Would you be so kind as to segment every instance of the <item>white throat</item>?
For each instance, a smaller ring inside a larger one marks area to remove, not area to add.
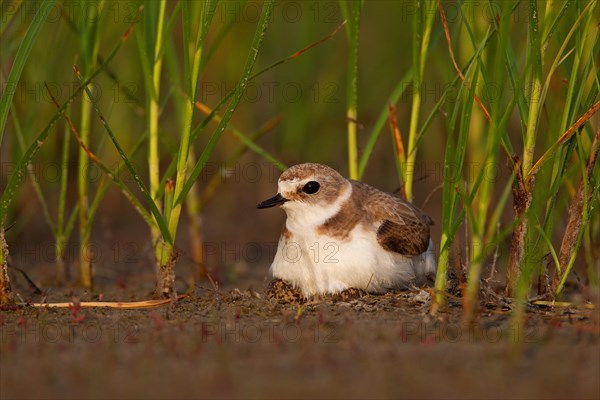
[[[312,230],[320,226],[340,211],[341,207],[350,197],[352,193],[352,185],[347,180],[344,188],[343,188],[338,197],[332,202],[326,205],[320,205],[310,204],[298,201],[288,201],[281,206],[285,211],[287,215],[286,227],[290,232],[298,234],[298,233],[305,232],[312,235]],[[291,182],[280,182],[279,187],[280,193],[285,193],[286,189],[290,191]]]

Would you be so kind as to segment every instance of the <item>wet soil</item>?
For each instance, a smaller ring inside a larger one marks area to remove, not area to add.
[[[448,311],[434,317],[428,314],[430,297],[427,292],[417,290],[376,296],[363,295],[356,298],[320,299],[301,305],[279,302],[265,296],[266,283],[260,287],[231,287],[215,289],[208,284],[190,291],[188,296],[175,304],[152,309],[124,310],[73,307],[58,309],[26,307],[4,308],[0,314],[0,394],[2,399],[21,398],[210,398],[462,398],[537,398],[541,399],[594,398],[600,397],[600,328],[598,311],[572,307],[557,309],[530,306],[523,327],[514,327],[505,307],[484,307],[473,326],[462,325],[459,303],[452,302]],[[149,299],[147,288],[130,287],[105,290],[102,295],[104,301]],[[53,291],[47,301],[98,300],[99,291],[89,294],[79,290]]]

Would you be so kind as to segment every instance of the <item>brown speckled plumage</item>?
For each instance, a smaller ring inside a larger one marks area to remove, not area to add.
[[[358,223],[369,224],[377,231],[377,239],[381,246],[387,250],[408,256],[418,255],[426,251],[429,244],[431,219],[414,206],[397,196],[383,192],[363,183],[356,181],[350,181],[352,185],[352,195],[342,206],[339,212],[318,228],[318,233],[341,239],[345,239]],[[358,214],[356,210],[362,210]]]
[[[336,215],[325,222],[324,224],[317,228],[317,232],[322,235],[325,235],[339,239],[347,239],[353,228],[362,220],[364,216],[356,212],[356,206],[361,206],[356,202],[357,198],[353,192],[352,196],[341,206],[340,210]]]

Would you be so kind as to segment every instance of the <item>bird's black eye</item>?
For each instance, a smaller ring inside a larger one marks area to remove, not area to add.
[[[309,194],[314,194],[319,191],[320,187],[320,185],[318,182],[314,181],[309,181],[311,182],[306,183],[302,189],[303,192]]]

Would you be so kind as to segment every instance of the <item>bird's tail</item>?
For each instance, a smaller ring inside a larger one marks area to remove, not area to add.
[[[437,268],[437,264],[434,252],[433,242],[430,239],[428,248],[426,251],[413,259],[413,264],[415,281],[414,283],[418,286],[433,286],[435,280]]]
[[[427,251],[424,253],[425,267],[425,271],[426,275],[431,275],[435,276],[437,271],[437,264],[434,252],[434,248],[433,241],[430,239]]]

